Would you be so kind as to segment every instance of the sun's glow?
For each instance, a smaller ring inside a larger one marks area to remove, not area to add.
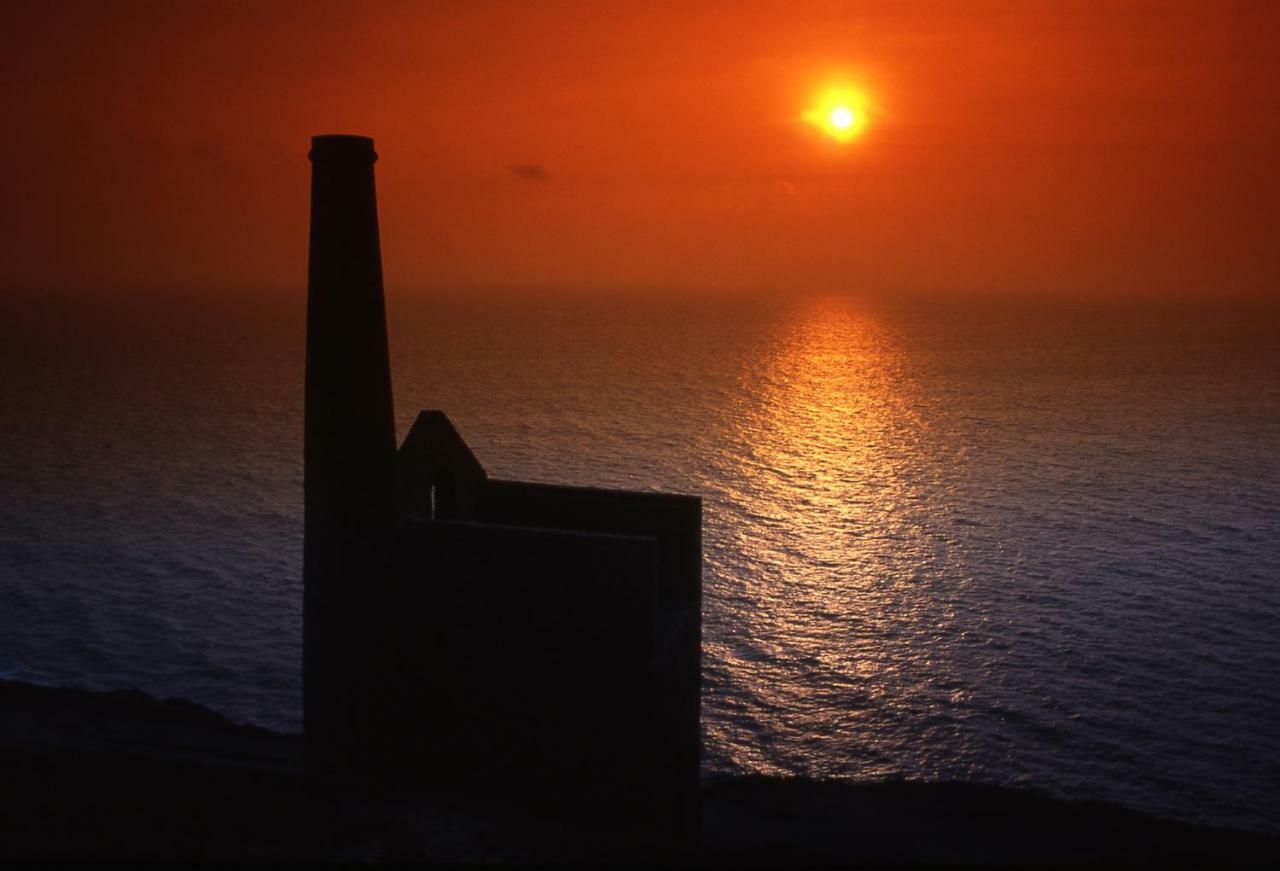
[[[864,93],[850,88],[830,88],[819,96],[813,105],[803,113],[802,118],[836,140],[845,143],[861,134],[867,123],[870,102]]]

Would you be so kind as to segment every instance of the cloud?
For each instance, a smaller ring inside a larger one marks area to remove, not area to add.
[[[549,181],[551,177],[543,165],[534,163],[517,163],[510,166],[511,172],[522,181],[541,182]]]

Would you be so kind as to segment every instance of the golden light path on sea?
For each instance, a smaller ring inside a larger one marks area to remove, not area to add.
[[[822,776],[831,754],[821,750],[827,743],[855,738],[865,756],[860,767],[863,777],[891,773],[869,720],[888,723],[896,706],[916,705],[918,697],[906,698],[900,670],[927,671],[940,686],[962,685],[946,661],[946,649],[926,642],[947,619],[946,606],[930,597],[919,573],[939,574],[954,556],[943,552],[918,553],[928,538],[917,533],[927,521],[929,483],[918,477],[930,438],[929,427],[917,410],[913,374],[892,330],[876,316],[840,299],[810,303],[790,324],[756,389],[752,406],[742,409],[734,442],[739,446],[728,507],[732,544],[745,558],[746,570],[731,580],[730,600],[743,603],[739,635],[719,654],[736,660],[743,709],[765,713],[770,722],[753,724],[762,734],[779,736],[778,746],[812,748],[805,756],[775,760],[763,749],[737,752],[732,761],[746,769],[781,774],[799,769]],[[831,717],[835,700],[842,713]]]

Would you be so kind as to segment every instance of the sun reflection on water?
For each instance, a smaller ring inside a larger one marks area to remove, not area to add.
[[[731,671],[711,668],[709,703],[729,709],[707,736],[710,747],[728,747],[731,764],[754,770],[824,774],[854,770],[865,777],[891,773],[890,755],[879,746],[896,711],[919,722],[919,687],[900,673],[908,660],[915,673],[927,672],[950,704],[963,700],[964,686],[949,673],[945,646],[927,643],[937,624],[947,622],[946,605],[918,583],[943,572],[947,552],[921,553],[929,538],[918,534],[926,519],[928,482],[921,480],[929,424],[917,412],[916,389],[901,347],[891,329],[873,315],[838,299],[807,304],[794,318],[752,392],[755,404],[743,409],[726,458],[726,503],[719,508],[728,545],[741,555],[740,570],[717,581],[727,595],[733,627],[711,642],[710,661],[733,663]],[[730,738],[737,724],[784,740],[744,743]]]

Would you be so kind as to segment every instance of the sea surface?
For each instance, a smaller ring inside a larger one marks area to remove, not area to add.
[[[1062,797],[1103,799],[1167,817],[1280,833],[1280,324],[1273,312],[1196,307],[892,305],[838,295],[725,299],[490,298],[458,294],[388,298],[399,434],[422,407],[444,409],[490,472],[508,478],[702,494],[704,501],[704,770],[868,779],[896,777],[1034,786]],[[303,292],[250,295],[153,291],[85,296],[8,294],[0,305],[0,675],[89,688],[131,688],[196,700],[239,720],[284,730],[300,729]]]

